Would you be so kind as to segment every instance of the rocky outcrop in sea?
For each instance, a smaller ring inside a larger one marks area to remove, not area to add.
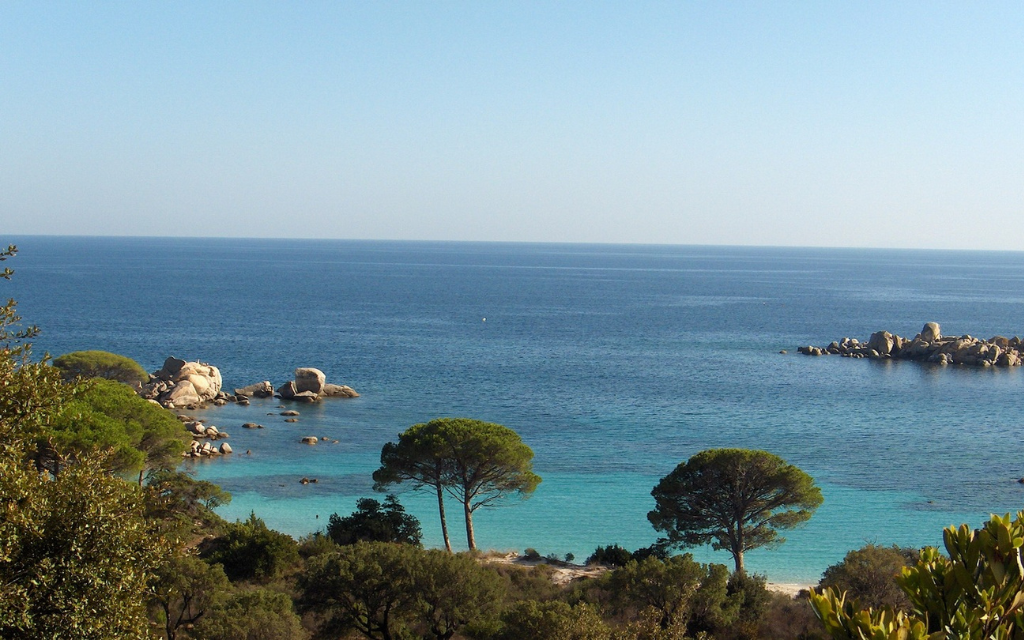
[[[799,353],[812,356],[832,355],[859,358],[910,360],[945,365],[958,365],[984,367],[1012,367],[1024,364],[1024,344],[1019,337],[1007,338],[999,335],[986,340],[967,335],[959,336],[942,336],[939,323],[928,322],[914,338],[907,338],[885,331],[874,332],[865,343],[853,338],[843,338],[824,347],[804,346],[798,348]]]

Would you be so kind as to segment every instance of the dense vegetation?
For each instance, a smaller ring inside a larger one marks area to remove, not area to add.
[[[1020,564],[1024,519],[996,518],[976,532],[964,527],[946,531],[946,553],[866,546],[827,570],[818,594],[793,598],[767,590],[764,577],[743,572],[742,551],[778,539],[774,531],[807,519],[821,497],[807,475],[764,452],[714,450],[698,454],[664,479],[653,491],[657,503],[650,520],[668,536],[652,547],[631,552],[615,544],[597,548],[588,561],[607,570],[563,584],[553,578],[564,562],[530,551],[538,566],[513,566],[479,553],[421,548],[419,524],[394,497],[361,499],[352,515],[332,514],[326,530],[299,541],[268,528],[255,513],[243,522],[225,523],[214,510],[231,499],[222,489],[175,470],[185,436],[173,414],[140,399],[122,383],[66,375],[45,362],[33,361],[30,343],[35,327],[21,329],[13,300],[0,309],[0,638],[187,638],[206,639],[407,638],[503,640],[672,640],[686,638],[835,638],[1022,637],[1024,572]],[[468,541],[473,547],[472,514],[478,507],[530,494],[540,480],[531,470],[532,451],[507,427],[465,419],[440,419],[410,428],[384,447],[375,480],[381,488],[405,482],[436,492],[442,523],[445,493],[463,505]],[[671,547],[710,541],[733,555],[736,570],[667,553]],[[735,513],[702,521],[693,513],[692,494],[697,491],[713,513]],[[731,494],[720,494],[691,473],[699,467],[702,475],[734,482]],[[739,545],[729,538],[730,528],[745,532]],[[15,255],[14,247],[0,253],[0,262]]]
[[[67,380],[99,378],[120,382],[131,385],[142,385],[147,383],[150,377],[147,371],[136,361],[125,356],[104,351],[93,350],[73,352],[59,356],[53,362],[53,366],[60,370]]]

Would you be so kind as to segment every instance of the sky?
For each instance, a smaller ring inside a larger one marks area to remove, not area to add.
[[[0,2],[0,236],[26,234],[574,242],[1024,250],[1024,4],[1017,2],[600,2],[516,2]]]

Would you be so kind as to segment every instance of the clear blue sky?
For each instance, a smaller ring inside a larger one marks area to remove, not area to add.
[[[228,236],[1024,249],[1024,4],[1017,2],[420,2],[394,3],[89,2],[5,2],[0,5],[0,234]]]

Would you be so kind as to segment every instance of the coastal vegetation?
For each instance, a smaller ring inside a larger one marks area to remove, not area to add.
[[[486,554],[421,548],[419,524],[392,495],[381,501],[365,497],[350,516],[332,515],[326,529],[299,541],[268,527],[254,512],[243,522],[225,523],[215,511],[231,497],[213,483],[198,481],[178,469],[182,425],[171,413],[139,398],[121,382],[67,377],[45,361],[33,361],[30,342],[37,329],[21,329],[13,300],[0,310],[0,638],[187,638],[202,639],[415,638],[497,640],[627,640],[816,638],[895,637],[1019,637],[1024,619],[1023,516],[995,518],[978,531],[965,526],[945,531],[945,552],[866,546],[827,570],[816,592],[795,597],[770,591],[764,577],[745,573],[743,550],[780,542],[777,532],[806,520],[822,498],[809,476],[766,451],[710,450],[693,456],[655,486],[651,523],[667,536],[663,543],[631,552],[615,544],[597,548],[589,561],[592,571],[566,583],[553,579],[565,562],[533,552],[531,566],[509,564]],[[442,516],[444,492],[464,506],[469,544],[474,545],[470,515],[481,506],[529,496],[541,480],[532,470],[533,453],[511,429],[474,420],[448,418],[415,425],[384,446],[375,480],[380,488],[405,483],[437,492]],[[669,548],[709,543],[733,554],[735,569],[668,553]],[[696,497],[713,518],[698,518]],[[0,253],[0,262],[14,255],[14,247]]]
[[[131,385],[142,385],[147,383],[150,377],[148,372],[136,361],[125,356],[104,351],[95,350],[70,352],[54,359],[53,366],[60,370],[68,380],[78,378],[83,379],[100,378],[116,381]]]

